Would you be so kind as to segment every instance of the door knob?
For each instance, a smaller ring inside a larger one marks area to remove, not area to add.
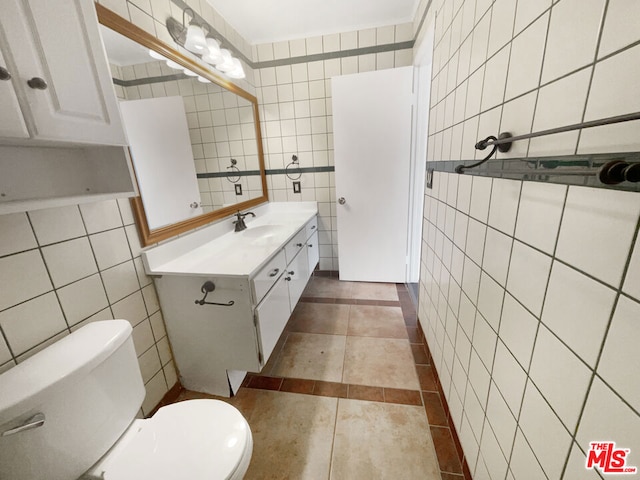
[[[338,202],[340,205],[344,205],[346,202],[345,198],[344,197],[340,197],[338,200]]]

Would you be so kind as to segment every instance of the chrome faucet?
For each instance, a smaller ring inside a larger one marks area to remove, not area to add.
[[[235,232],[239,232],[245,230],[247,227],[244,221],[244,217],[248,215],[255,217],[255,214],[252,212],[247,212],[243,214],[241,214],[239,210],[235,215],[238,219],[232,222],[235,224]]]

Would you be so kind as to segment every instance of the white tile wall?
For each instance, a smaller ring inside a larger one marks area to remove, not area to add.
[[[93,203],[35,211],[22,214],[0,216],[0,224],[7,227],[0,236],[0,314],[0,370],[5,370],[85,324],[92,321],[119,318],[127,319],[135,326],[134,337],[147,390],[143,413],[148,414],[177,379],[153,284],[142,270],[137,237],[131,247],[124,229],[135,228],[129,202],[125,200]],[[23,238],[22,248],[16,248],[16,241]]]
[[[465,396],[456,425],[473,478],[587,480],[601,477],[583,467],[590,440],[608,437],[624,448],[640,451],[640,376],[639,332],[640,298],[639,193],[441,173],[434,177],[434,189],[426,189],[419,314],[442,384],[463,385],[466,376],[472,389],[457,387],[444,394],[456,405],[458,395]],[[475,158],[474,143],[483,136],[504,131],[520,134],[587,120],[639,111],[638,45],[627,47],[640,39],[633,17],[638,2],[619,0],[584,2],[573,0],[518,1],[514,13],[511,2],[498,0],[434,1],[436,21],[428,158],[432,160],[467,160]],[[635,123],[516,143],[506,157],[540,156],[557,153],[637,151],[640,147]],[[470,360],[457,362],[453,372],[445,366],[442,331],[456,331],[451,323],[458,323],[457,335],[467,340],[453,342],[455,358]],[[454,234],[449,233],[436,213],[455,208]],[[440,238],[454,242],[454,263],[446,260]],[[454,88],[450,85],[451,61],[459,64]],[[456,195],[441,195],[444,185],[458,185]],[[446,114],[450,95],[454,97],[453,115]],[[505,71],[501,50],[510,51]],[[461,288],[463,296],[450,295]],[[488,15],[497,22],[484,23]],[[462,135],[451,134],[462,127]]]

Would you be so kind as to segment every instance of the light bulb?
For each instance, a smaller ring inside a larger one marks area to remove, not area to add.
[[[190,24],[188,28],[186,37],[184,47],[188,50],[195,53],[203,53],[207,47],[204,31],[199,26],[194,24]]]
[[[221,62],[223,58],[220,49],[218,41],[210,37],[206,39],[207,48],[202,56],[202,60],[210,64],[215,65]]]
[[[184,69],[184,67],[175,62],[171,60],[167,60],[166,63],[167,66],[173,69],[180,70]]]
[[[185,68],[183,71],[185,75],[193,77],[198,76],[198,74],[190,70]]]
[[[204,77],[200,76],[198,76],[197,79],[199,82],[204,83],[213,83],[210,80]]]
[[[153,50],[149,49],[149,51],[148,52],[151,57],[157,60],[161,60],[166,61],[166,58],[157,52]]]
[[[216,64],[216,68],[221,71],[226,73],[234,69],[235,65],[233,62],[233,58],[229,50],[225,49],[221,49],[221,53],[223,57],[223,61],[218,64]]]
[[[231,71],[227,72],[227,76],[231,78],[237,79],[241,79],[246,77],[246,76],[241,63],[239,59],[233,57],[233,61],[234,67]]]

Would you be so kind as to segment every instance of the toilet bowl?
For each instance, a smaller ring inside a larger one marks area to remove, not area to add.
[[[250,462],[253,443],[249,426],[238,410],[224,402],[216,400],[190,400],[163,407],[150,419],[134,421],[112,449],[85,474],[82,480],[119,480],[162,479],[173,480],[177,478],[210,480],[215,479],[236,480],[244,477]]]
[[[131,325],[122,319],[89,324],[43,350],[0,376],[0,477],[15,480],[47,479],[52,480],[98,479],[105,480],[173,480],[181,478],[196,480],[242,479],[247,470],[251,457],[253,442],[249,425],[239,411],[225,402],[207,399],[185,401],[160,408],[152,418],[136,419],[145,396],[145,391],[131,335]]]

